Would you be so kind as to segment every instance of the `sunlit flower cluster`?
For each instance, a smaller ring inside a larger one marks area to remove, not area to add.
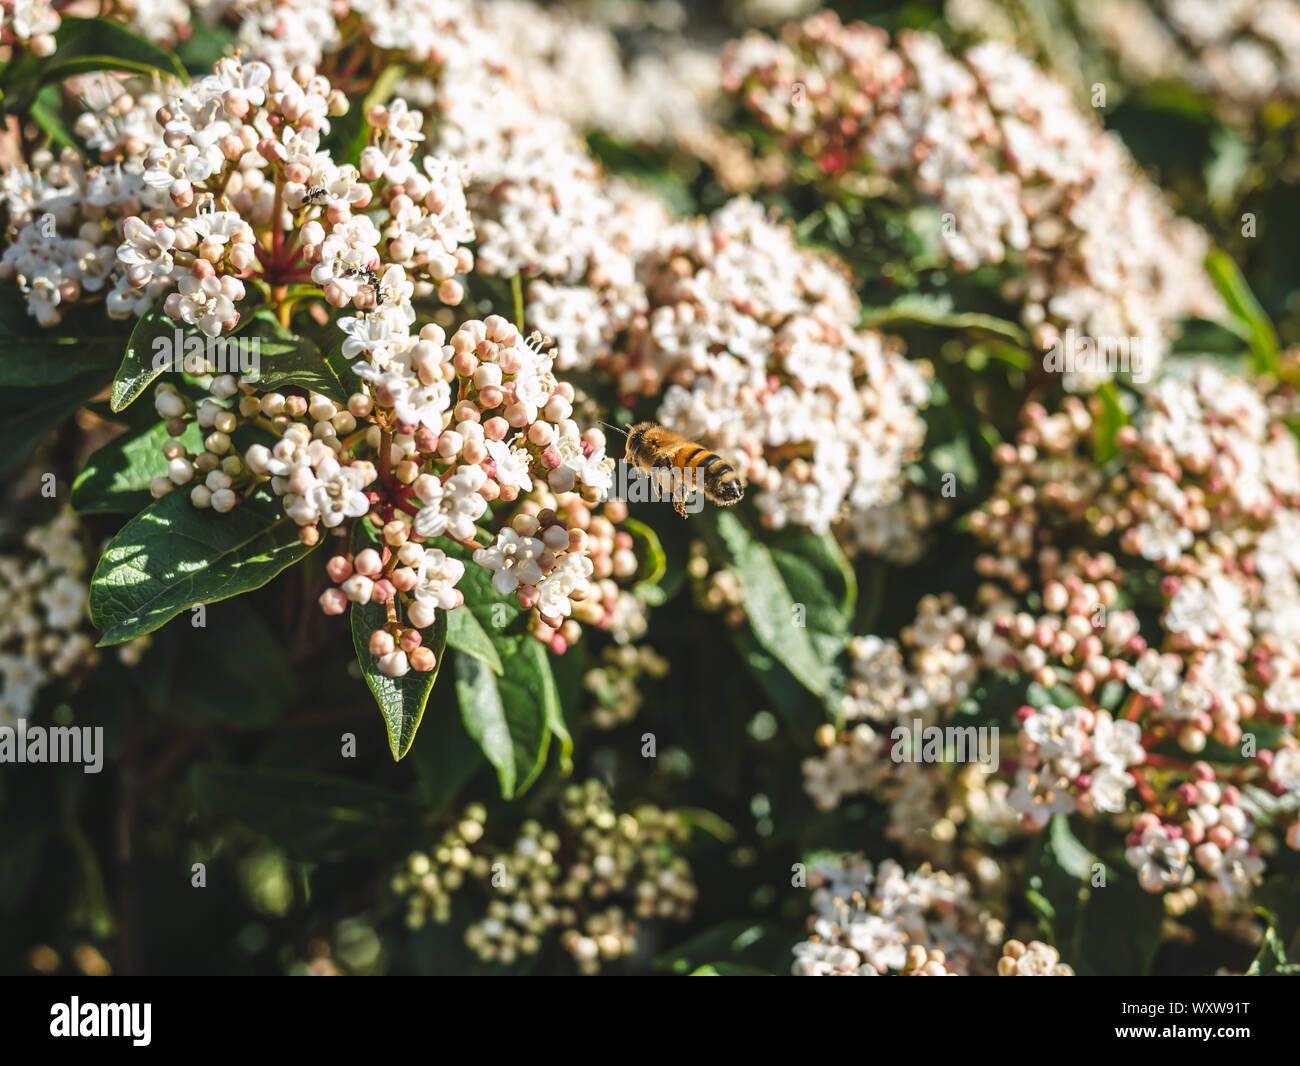
[[[61,18],[52,0],[1,0],[0,5],[0,39],[6,43],[11,40],[23,43],[35,56],[46,57],[53,53],[56,46],[54,36],[61,24]]]
[[[1221,305],[1201,265],[1209,243],[1198,227],[1175,216],[1158,189],[1143,176],[1117,137],[1076,106],[1068,91],[1003,42],[989,41],[955,58],[931,34],[901,33],[893,43],[884,31],[862,23],[845,25],[826,11],[785,29],[779,41],[752,33],[730,47],[724,58],[724,86],[749,116],[780,136],[783,149],[804,160],[832,186],[847,186],[869,174],[892,179],[892,193],[905,203],[934,203],[940,243],[958,269],[1005,263],[1005,295],[1022,305],[1022,317],[1040,346],[1049,347],[1068,326],[1095,338],[1141,338],[1157,355],[1166,349],[1179,319],[1216,316]]]
[[[1168,79],[1182,81],[1228,104],[1228,115],[1241,119],[1257,116],[1262,105],[1275,98],[1295,99],[1300,93],[1300,12],[1287,0],[1158,0],[1154,4],[1132,0],[1106,0],[1078,4],[1079,21],[1114,55],[1124,76],[1138,84]]]
[[[1297,735],[1295,605],[1300,584],[1293,548],[1300,465],[1296,440],[1254,385],[1202,366],[1187,379],[1168,378],[1155,386],[1116,437],[1114,461],[1097,463],[1098,438],[1107,432],[1094,406],[1068,397],[1055,414],[1030,403],[1019,439],[995,450],[1001,476],[990,500],[972,516],[971,528],[990,550],[976,561],[983,583],[968,610],[951,597],[925,599],[900,645],[871,636],[854,641],[842,732],[826,727],[826,754],[804,762],[806,787],[819,805],[830,809],[848,793],[871,792],[889,799],[895,835],[940,856],[965,824],[981,839],[1015,830],[1008,813],[1029,830],[1042,829],[1056,813],[1105,821],[1125,834],[1127,858],[1147,891],[1175,893],[1191,887],[1226,913],[1239,909],[1265,873],[1267,855],[1283,842],[1300,846],[1300,739]],[[972,766],[891,764],[889,729],[912,718],[942,724],[971,699],[981,705],[1001,685],[1027,682],[1031,699],[1001,740],[1000,772],[983,788],[963,792],[957,782],[978,779]],[[899,808],[915,807],[910,833],[899,825]]]
[[[212,337],[237,327],[240,303],[254,284],[282,290],[298,283],[314,283],[334,307],[372,308],[379,300],[377,270],[381,264],[405,268],[412,293],[457,305],[464,295],[456,275],[470,271],[474,258],[463,245],[474,238],[458,167],[448,159],[428,153],[416,164],[423,120],[400,100],[366,115],[368,139],[357,166],[336,163],[320,143],[349,101],[323,77],[300,67],[291,75],[262,63],[228,58],[190,86],[168,85],[161,92],[105,74],[88,78],[82,95],[89,107],[75,127],[101,161],[94,165],[68,150],[58,159],[36,158],[33,168],[6,171],[2,184],[15,233],[0,270],[24,287],[32,313],[46,326],[59,320],[59,307],[102,292],[110,316],[140,316],[163,297],[167,315]]]
[[[891,859],[874,866],[860,857],[846,856],[816,863],[809,872],[808,885],[813,891],[809,938],[795,946],[794,976],[976,975],[994,972],[1005,923],[977,899],[967,878],[923,865],[909,873]]]
[[[651,310],[633,334],[626,354],[610,361],[627,393],[664,391],[657,417],[665,424],[714,448],[745,476],[766,524],[776,528],[795,523],[822,532],[842,519],[852,529],[878,507],[896,502],[901,492],[900,471],[925,437],[919,410],[928,400],[927,366],[904,360],[895,341],[855,326],[860,307],[847,279],[830,261],[798,248],[788,227],[770,221],[757,203],[739,198],[708,219],[681,223],[665,233],[654,255],[643,264]]]

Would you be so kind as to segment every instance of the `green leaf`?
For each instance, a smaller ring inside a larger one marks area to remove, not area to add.
[[[0,386],[35,387],[61,383],[91,370],[99,371],[105,382],[119,361],[126,334],[117,324],[110,322],[99,308],[74,307],[67,310],[59,326],[43,328],[28,314],[25,296],[14,287],[5,287],[0,293]]]
[[[240,330],[240,338],[256,339],[260,363],[258,373],[247,375],[263,391],[271,391],[292,385],[322,394],[339,403],[345,404],[352,393],[359,390],[359,382],[338,351],[327,355],[308,339],[293,334],[279,325],[268,311],[258,312],[248,332]]]
[[[1128,423],[1128,418],[1120,403],[1119,392],[1114,382],[1106,382],[1098,387],[1097,393],[1102,403],[1102,413],[1098,424],[1094,445],[1094,461],[1099,464],[1108,462],[1118,454],[1119,447],[1117,440],[1120,429]]]
[[[53,144],[63,148],[78,149],[78,145],[60,116],[62,105],[61,95],[57,86],[51,84],[42,87],[28,108],[28,112],[31,118],[50,139]]]
[[[0,393],[0,474],[8,473],[25,463],[39,443],[103,387],[105,377],[100,371],[91,371],[61,383],[57,388],[4,388]]]
[[[765,973],[773,973],[782,965],[788,973],[790,944],[787,936],[752,921],[730,920],[711,927],[659,955],[655,960],[655,965],[682,975],[689,974],[702,967],[711,966],[721,970],[725,967],[754,967]]]
[[[152,498],[148,487],[155,477],[166,475],[168,463],[162,452],[163,444],[172,439],[163,422],[145,428],[126,431],[92,453],[72,486],[70,500],[72,508],[81,514],[102,513],[135,513],[149,505]],[[190,422],[179,439],[192,455],[202,450],[203,433],[195,422]],[[187,494],[187,488],[183,487],[176,492]]]
[[[156,70],[188,80],[185,70],[174,55],[133,32],[120,22],[106,19],[64,16],[55,35],[56,48],[53,54],[40,60],[35,69],[35,83],[42,84],[56,82],[75,75],[104,70],[115,70],[148,75]]]
[[[508,665],[504,676],[499,677],[478,659],[464,654],[456,657],[456,689],[461,712],[467,731],[478,742],[489,761],[496,769],[502,796],[509,799],[521,794],[531,785],[544,767],[551,736],[551,728],[545,693],[519,669],[529,661],[517,653]],[[517,640],[533,641],[529,636]]]
[[[1031,340],[1027,332],[1018,324],[992,315],[975,312],[953,312],[951,298],[919,294],[910,294],[902,297],[885,307],[864,309],[860,324],[865,327],[912,324],[963,330],[976,330],[1005,338],[1024,349],[1031,348]]]
[[[178,630],[178,663],[209,661],[219,654],[224,662],[239,666],[223,674],[220,685],[194,684],[189,676],[176,677],[167,702],[167,711],[194,722],[233,724],[252,727],[272,725],[294,702],[297,692],[296,675],[276,633],[247,600],[236,599],[208,608],[204,627],[180,621],[166,631]]]
[[[163,308],[164,302],[161,298],[138,322],[132,332],[113,382],[110,405],[113,412],[120,412],[136,400],[145,389],[166,369],[161,359],[156,360],[155,341],[166,340],[168,357],[177,355],[175,337],[179,334],[183,339],[191,336],[204,337],[192,327],[185,327],[167,315]],[[157,354],[165,350],[160,347]]]
[[[770,702],[772,710],[788,723],[793,744],[801,744],[810,749],[815,730],[826,721],[826,708],[775,658],[762,649],[749,629],[738,627],[730,630],[730,636],[745,665],[747,673],[756,681]]]
[[[550,654],[540,642],[530,637],[519,637],[520,647],[515,657],[521,660],[522,670],[514,675],[534,697],[540,700],[544,710],[546,722],[552,734],[561,741],[560,757],[562,772],[566,775],[573,773],[572,759],[573,741],[563,714],[563,708],[551,664]]]
[[[410,750],[442,663],[446,642],[448,612],[440,610],[424,638],[424,645],[434,652],[438,662],[433,671],[422,673],[412,670],[400,678],[389,677],[380,672],[377,661],[368,649],[370,634],[385,623],[386,617],[385,605],[371,603],[364,605],[354,604],[350,614],[354,647],[366,681],[378,704],[386,725],[390,750],[395,761],[401,760]]]
[[[1068,819],[1062,814],[1057,814],[1051,819],[1049,827],[1049,838],[1054,857],[1063,870],[1081,880],[1091,879],[1094,857],[1076,838],[1070,828]]]
[[[637,574],[633,577],[636,585],[656,585],[663,577],[666,571],[666,554],[656,532],[644,523],[632,518],[626,518],[620,528],[629,533],[633,539],[639,563]]]
[[[365,117],[372,106],[388,102],[396,85],[406,72],[406,65],[399,63],[388,63],[383,66],[380,74],[365,97],[361,101],[353,100],[346,114],[330,119],[330,130],[322,143],[322,148],[329,150],[333,159],[341,163],[358,164],[361,153],[368,141],[370,128]]]
[[[378,662],[369,650],[369,640],[372,633],[387,622],[386,605],[372,602],[364,605],[352,604],[350,617],[354,648],[368,686],[375,698],[386,724],[390,750],[395,761],[401,760],[410,749],[443,662],[448,634],[448,611],[439,610],[431,627],[424,632],[423,643],[435,654],[437,661],[434,670],[424,673],[411,670],[401,678],[388,677],[379,670]],[[362,520],[354,524],[352,532],[352,549],[354,553],[378,542],[368,521]]]
[[[717,514],[716,530],[744,591],[746,612],[752,632],[761,647],[784,665],[797,680],[817,696],[824,697],[828,694],[828,676],[830,664],[820,656],[805,625],[798,624],[801,605],[806,615],[811,605],[794,593],[777,559],[767,547],[753,536],[737,515],[729,510]],[[815,586],[810,584],[799,593],[807,597]]]
[[[197,603],[212,603],[258,588],[314,550],[301,543],[296,524],[282,513],[278,499],[264,486],[226,515],[196,508],[185,491],[170,492],[127,523],[106,548],[91,580],[90,611],[93,624],[104,632],[99,646],[113,645],[150,632]]]
[[[398,794],[344,777],[259,767],[250,768],[198,765],[190,772],[189,785],[201,804],[216,815],[235,820],[264,835],[296,857],[315,862],[331,853],[382,853],[413,826],[415,813]]]
[[[1234,318],[1240,325],[1243,337],[1250,343],[1255,372],[1274,374],[1278,371],[1279,342],[1271,321],[1258,302],[1234,261],[1223,250],[1213,249],[1206,258],[1206,269]]]
[[[1081,976],[1145,975],[1148,971],[1162,935],[1163,903],[1161,896],[1143,891],[1128,865],[1104,864],[1105,884],[1093,886],[1093,865],[1099,861],[1076,839],[1065,816],[1055,816],[1048,832],[1041,833],[1029,859],[1027,899],[1043,918],[1044,937]]]
[[[501,674],[503,670],[501,658],[494,643],[470,610],[457,609],[448,612],[448,620],[447,641],[448,645],[477,659],[489,667],[495,674]]]
[[[769,542],[776,556],[794,556],[804,559],[820,573],[826,592],[837,599],[840,613],[846,622],[851,622],[856,611],[858,591],[856,574],[835,537],[829,533],[815,533],[800,527],[790,526],[771,535]]]
[[[449,808],[464,785],[481,769],[487,765],[484,755],[476,742],[468,734],[459,714],[440,713],[429,716],[421,722],[421,743],[412,746],[406,759],[407,764],[412,766],[417,774],[420,800],[428,812],[439,813]],[[449,673],[442,678],[443,690],[455,685]],[[439,693],[441,701],[446,693]],[[445,703],[451,704],[453,697]]]

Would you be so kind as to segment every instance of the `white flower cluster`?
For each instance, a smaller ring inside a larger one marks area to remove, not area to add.
[[[46,57],[54,53],[56,45],[54,35],[61,25],[61,17],[50,0],[0,0],[0,35],[10,36],[26,44],[36,56]]]
[[[714,122],[710,110],[718,95],[717,54],[675,33],[664,33],[638,44],[630,55],[608,26],[599,21],[603,11],[577,13],[560,7],[542,7],[527,0],[489,0],[480,6],[516,66],[524,90],[535,108],[557,116],[578,130],[602,130],[624,143],[666,145],[706,134]]]
[[[644,267],[652,308],[643,331],[634,335],[633,349],[644,351],[645,364],[668,385],[658,416],[663,423],[716,449],[758,490],[755,500],[769,526],[799,524],[822,532],[842,518],[851,527],[866,513],[899,497],[901,468],[923,441],[924,427],[918,409],[929,400],[925,367],[906,361],[883,335],[855,328],[860,306],[846,278],[827,260],[798,248],[789,227],[772,223],[757,203],[738,198],[709,219],[681,223],[670,229]]]
[[[93,640],[83,631],[87,616],[86,562],[76,516],[68,510],[46,524],[29,528],[24,538],[25,554],[0,556],[0,725],[30,716],[40,690],[56,678],[65,677],[94,660]]]
[[[924,865],[909,873],[893,860],[884,860],[875,869],[867,860],[847,855],[835,860],[816,863],[808,873],[815,916],[809,921],[813,936],[795,946],[794,976],[870,976],[904,972],[920,975],[949,974],[969,975],[992,972],[1003,931],[1002,922],[978,903],[966,878]],[[919,959],[908,958],[919,950]]]
[[[823,171],[833,177],[858,165],[890,177],[942,212],[941,242],[957,267],[1010,263],[1005,293],[1022,305],[1022,316],[1040,346],[1049,347],[1068,326],[1094,338],[1140,338],[1155,356],[1165,353],[1178,320],[1220,314],[1221,303],[1202,266],[1209,240],[1196,225],[1176,217],[1157,188],[1144,177],[1117,137],[1076,106],[1067,89],[1003,42],[987,41],[956,59],[930,34],[903,32],[891,46],[887,33],[863,23],[844,26],[826,11],[787,31],[780,42],[750,34],[724,55],[724,84],[749,111],[795,146],[805,142]],[[1096,383],[1090,378],[1074,383],[1086,390]],[[793,91],[803,85],[806,101]]]
[[[1078,707],[1063,709],[1048,703],[1038,710],[1028,709],[1022,715],[1018,768],[1015,787],[1008,796],[1009,805],[1024,816],[1030,828],[1043,828],[1055,813],[1072,813],[1076,808],[1089,815],[1098,812],[1119,813],[1125,810],[1127,794],[1135,783],[1127,768],[1145,761],[1141,728],[1136,722],[1113,719],[1107,712]],[[1082,792],[1076,796],[1071,788],[1072,783]]]
[[[1228,103],[1237,117],[1249,120],[1272,98],[1295,99],[1300,93],[1300,10],[1288,0],[1100,0],[1076,5],[1081,25],[1114,56],[1126,78],[1141,83],[1167,79],[1185,82]]]
[[[423,118],[400,101],[367,115],[369,138],[358,167],[336,164],[320,145],[331,118],[346,111],[348,100],[322,77],[297,67],[293,76],[258,61],[227,58],[187,88],[169,83],[160,90],[134,91],[135,82],[104,74],[85,79],[84,97],[90,108],[76,123],[77,132],[106,163],[90,166],[69,149],[58,159],[38,154],[32,170],[13,168],[0,176],[0,186],[16,233],[0,264],[0,277],[16,278],[27,294],[31,312],[45,325],[59,321],[60,306],[105,289],[107,310],[116,318],[142,314],[166,293],[166,313],[210,336],[233,329],[250,275],[276,286],[313,280],[333,306],[373,307],[379,298],[374,272],[381,262],[406,268],[415,296],[435,294],[446,304],[459,304],[464,291],[454,277],[470,270],[474,259],[464,245],[474,238],[458,167],[446,158],[428,154],[416,165]]]

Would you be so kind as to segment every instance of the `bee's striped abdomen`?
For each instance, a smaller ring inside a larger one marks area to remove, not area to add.
[[[673,465],[689,471],[699,470],[705,496],[714,503],[725,506],[738,502],[743,497],[743,489],[735,470],[718,455],[697,444],[687,442],[678,447],[672,457]]]
[[[680,471],[686,474],[689,482],[685,489],[688,494],[699,487],[707,499],[721,506],[728,506],[737,502],[743,497],[743,487],[735,470],[720,457],[706,448],[662,426],[648,422],[635,424],[627,431],[627,458],[630,463],[648,471]],[[674,497],[676,509],[684,516],[685,512],[680,498]]]

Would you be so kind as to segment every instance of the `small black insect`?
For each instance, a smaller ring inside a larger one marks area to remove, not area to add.
[[[328,191],[326,186],[321,185],[310,189],[303,195],[303,204],[309,204],[326,195]]]
[[[372,288],[378,293],[380,289],[380,279],[373,270],[358,268],[347,268],[342,276],[363,279]]]

